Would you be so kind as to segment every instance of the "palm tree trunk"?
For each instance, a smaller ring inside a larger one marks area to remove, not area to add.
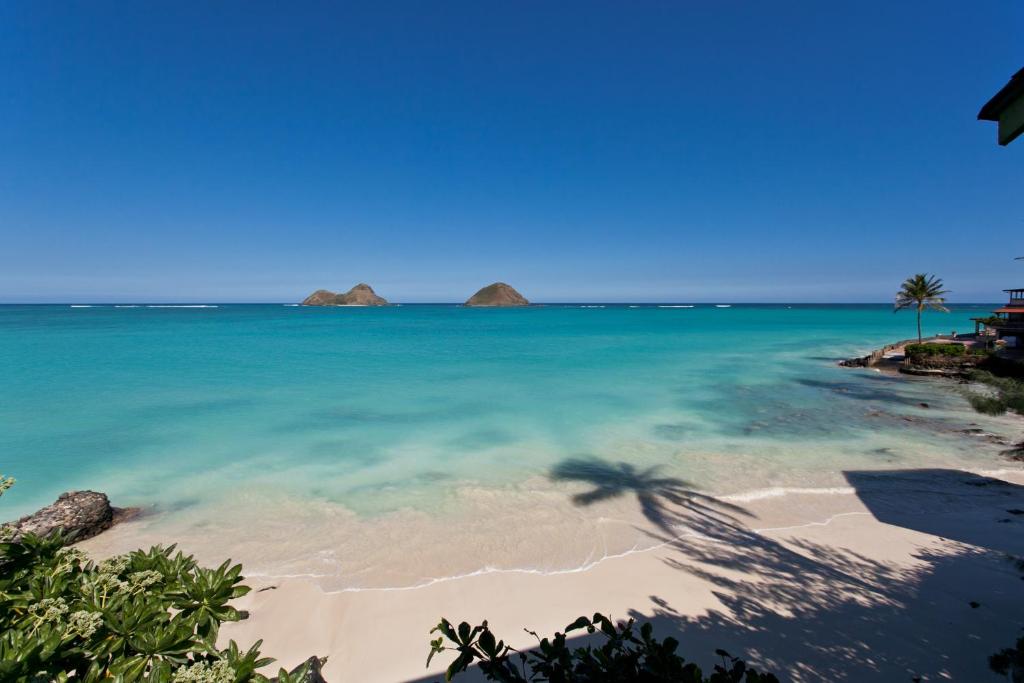
[[[921,319],[921,315],[922,309],[920,305],[917,308],[917,325],[918,339],[918,343],[922,343]]]

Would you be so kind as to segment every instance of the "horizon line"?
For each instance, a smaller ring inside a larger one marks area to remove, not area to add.
[[[465,301],[435,301],[429,302],[391,301],[383,305],[308,305],[293,301],[228,301],[206,300],[140,300],[70,301],[42,301],[38,302],[24,301],[0,302],[0,306],[63,306],[76,305],[80,306],[155,305],[194,305],[257,306],[276,305],[309,308],[383,308],[400,305],[417,306],[465,306]],[[522,308],[534,306],[582,305],[623,306],[692,305],[720,306],[724,305],[737,306],[824,305],[847,306],[876,305],[894,305],[890,301],[741,301],[724,299],[700,301],[674,300],[650,301],[602,301],[598,300],[562,301],[532,301],[524,306],[470,306],[470,308]],[[945,305],[960,306],[1001,306],[1006,304],[994,301],[952,302],[947,301]]]

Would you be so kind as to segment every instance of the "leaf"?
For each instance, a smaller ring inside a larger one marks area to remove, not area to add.
[[[591,621],[585,617],[581,616],[565,628],[565,632],[569,632],[575,630],[588,627],[591,625]]]
[[[472,660],[472,655],[470,655],[466,652],[462,652],[457,659],[453,661],[446,671],[445,677],[446,681],[450,681],[456,673],[458,673],[466,669]]]
[[[494,635],[488,630],[484,630],[480,635],[478,642],[482,651],[492,658],[496,655],[496,641]]]
[[[440,637],[436,639],[431,641],[431,649],[428,655],[426,663],[426,667],[429,667],[431,661],[434,655],[440,653],[444,651],[443,638]]]

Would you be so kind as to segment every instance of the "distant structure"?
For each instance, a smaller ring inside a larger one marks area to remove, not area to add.
[[[978,114],[978,120],[993,121],[998,123],[998,143],[1003,146],[1007,145],[1024,132],[1024,67],[1010,79],[1011,80],[984,105]]]
[[[1021,339],[1024,334],[1024,288],[1004,290],[1009,296],[1008,304],[994,311],[991,318],[972,318],[976,326],[976,334],[982,326],[991,331],[997,339],[1003,340],[1008,347],[1015,348],[1024,346]]]
[[[381,306],[388,305],[388,301],[377,295],[371,287],[361,282],[345,293],[337,293],[327,290],[318,290],[305,299],[302,304],[308,306]]]
[[[474,307],[500,307],[523,306],[529,305],[529,301],[513,288],[503,282],[496,282],[481,289],[466,301],[464,305]]]

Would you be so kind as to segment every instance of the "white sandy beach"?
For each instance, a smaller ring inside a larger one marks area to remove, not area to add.
[[[596,609],[617,618],[635,617],[654,621],[661,636],[676,635],[683,654],[709,668],[719,647],[780,675],[780,680],[912,680],[995,681],[986,664],[988,655],[1016,639],[1024,606],[1022,575],[1006,555],[1024,555],[1024,516],[1007,511],[1024,509],[1024,472],[1010,469],[984,476],[951,470],[853,474],[851,492],[828,495],[794,494],[733,503],[669,496],[637,513],[664,542],[651,550],[607,558],[579,571],[547,575],[519,571],[483,573],[413,588],[326,593],[308,580],[249,580],[256,590],[238,602],[251,618],[223,629],[222,636],[246,644],[263,637],[265,651],[289,667],[314,654],[330,657],[324,673],[329,681],[392,681],[435,680],[449,660],[436,660],[430,671],[424,669],[430,629],[440,617],[477,622],[486,618],[496,633],[521,648],[533,642],[523,627],[548,635]],[[456,553],[459,539],[438,538]]]

